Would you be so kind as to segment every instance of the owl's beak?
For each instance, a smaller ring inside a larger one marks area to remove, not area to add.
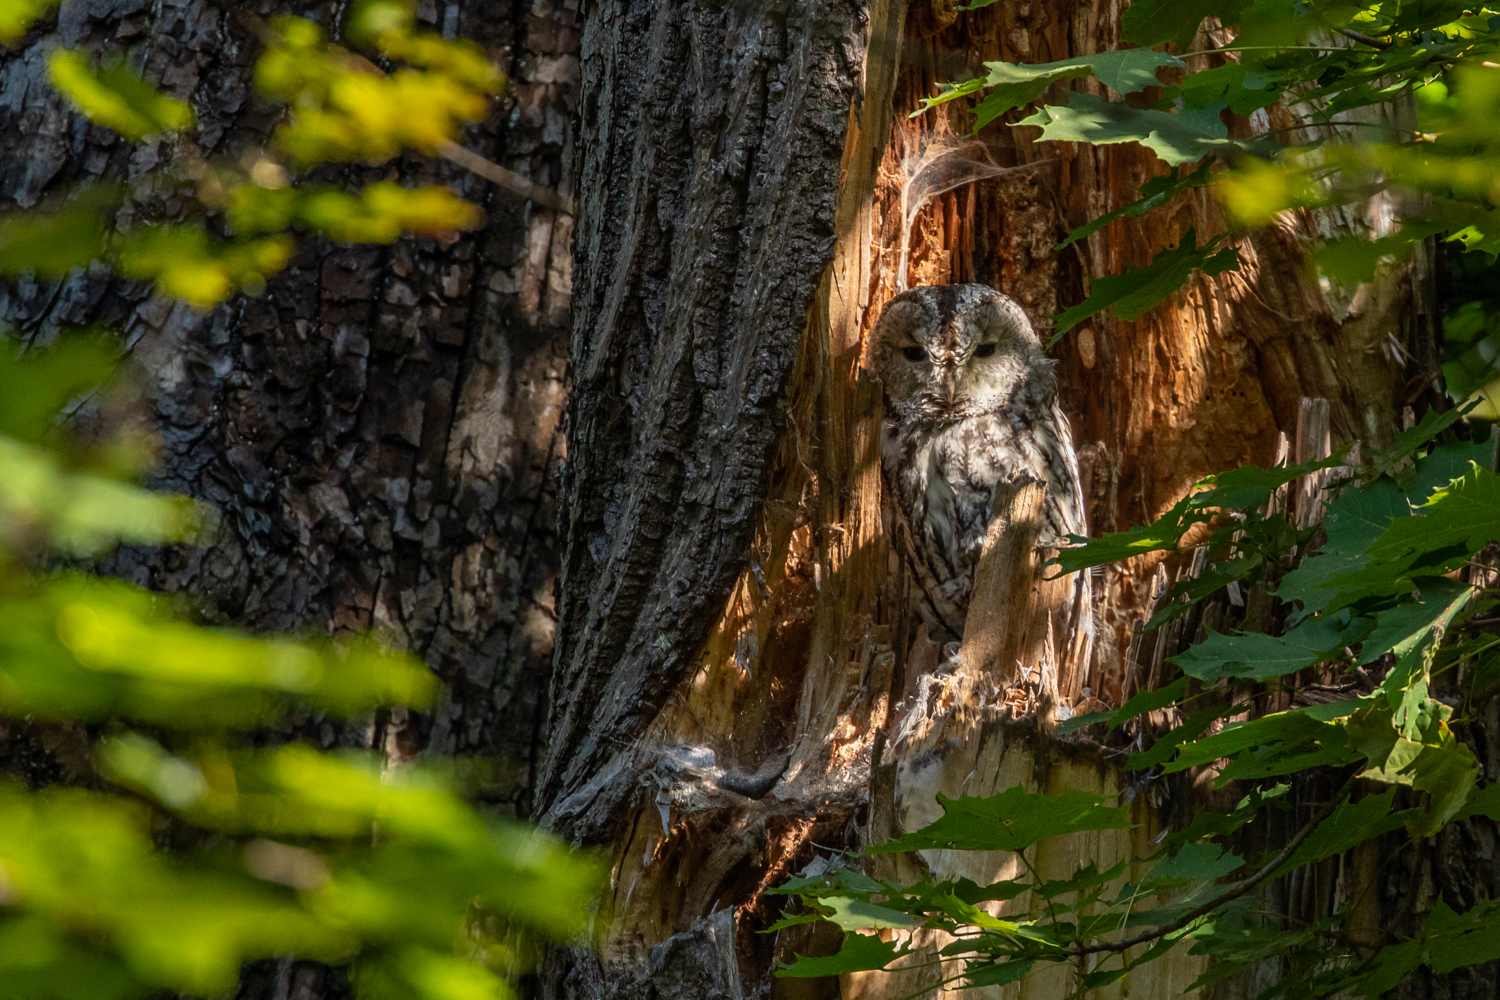
[[[958,390],[959,370],[956,364],[944,365],[941,385],[943,389],[946,403],[950,409],[956,404],[958,396]]]

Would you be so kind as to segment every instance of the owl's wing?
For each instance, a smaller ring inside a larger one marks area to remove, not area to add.
[[[914,530],[904,506],[896,504],[898,547],[917,584],[920,613],[937,639],[945,633],[951,639],[959,641],[962,637],[971,580],[940,580],[920,535]]]

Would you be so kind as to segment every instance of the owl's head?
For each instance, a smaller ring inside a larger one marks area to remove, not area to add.
[[[959,284],[913,288],[893,298],[883,309],[872,334],[872,368],[882,380],[892,416],[944,422],[1007,408],[1018,391],[1029,385],[1033,390],[1052,388],[1052,361],[1043,355],[1041,342],[1021,308],[1012,299],[983,284]]]

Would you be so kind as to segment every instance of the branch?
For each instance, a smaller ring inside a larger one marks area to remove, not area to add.
[[[439,153],[447,160],[469,171],[540,205],[571,215],[577,215],[574,200],[563,192],[540,185],[454,142],[444,142],[439,148]]]
[[[1077,956],[1101,952],[1122,952],[1143,943],[1158,939],[1186,927],[1214,910],[1247,894],[1268,878],[1352,792],[1358,776],[1351,776],[1335,794],[1273,860],[1250,878],[1237,884],[1234,888],[1217,898],[1193,910],[1170,924],[1117,941],[1076,947],[1070,950],[1070,954]]]
[[[1339,26],[1333,26],[1333,30],[1337,33],[1356,42],[1379,49],[1388,49],[1392,43],[1389,41],[1377,39],[1354,30]]]

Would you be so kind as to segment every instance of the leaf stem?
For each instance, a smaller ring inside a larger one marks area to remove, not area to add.
[[[1151,931],[1146,931],[1122,940],[1078,947],[1071,952],[1077,956],[1094,952],[1122,952],[1138,945],[1164,937],[1186,927],[1224,905],[1246,895],[1273,873],[1351,793],[1358,777],[1353,774],[1345,783],[1297,834],[1278,855],[1253,876],[1237,884],[1234,888],[1215,899],[1198,907],[1169,924]]]

